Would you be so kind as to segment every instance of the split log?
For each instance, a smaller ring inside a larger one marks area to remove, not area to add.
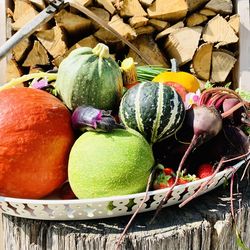
[[[132,28],[139,28],[139,27],[147,25],[148,21],[148,18],[141,16],[134,16],[130,18],[129,19],[128,21],[130,25]]]
[[[205,15],[198,13],[193,13],[193,14],[187,17],[186,22],[187,27],[192,27],[197,26],[208,20],[208,17]]]
[[[89,36],[79,41],[75,44],[68,50],[64,56],[65,57],[71,52],[75,49],[77,48],[84,47],[88,47],[93,48],[98,44],[98,40],[92,35]]]
[[[70,36],[72,36],[76,37],[85,35],[85,36],[89,34],[92,22],[88,19],[75,14],[73,14],[63,9],[59,13],[55,15],[55,20],[58,26],[64,28]]]
[[[27,67],[31,67],[37,65],[49,65],[50,63],[48,55],[46,50],[41,44],[39,41],[35,41],[32,49],[29,53],[27,57],[23,63],[22,66]]]
[[[240,16],[239,14],[235,14],[235,15],[230,16],[230,18],[228,22],[231,27],[232,27],[236,34],[239,34],[240,24]]]
[[[210,0],[187,0],[189,14],[191,12],[193,12],[202,6]]]
[[[19,30],[22,27],[35,17],[38,13],[32,4],[28,2],[21,0],[16,0],[15,5],[14,13],[13,15],[14,23],[12,23],[12,29],[15,31]],[[39,30],[43,30],[48,28],[48,24],[44,24],[39,27]]]
[[[205,42],[218,43],[216,46],[217,48],[221,46],[229,44],[238,42],[239,38],[238,37],[235,33],[233,29],[223,17],[219,15],[218,15],[209,21],[205,27],[202,38]]]
[[[169,68],[169,64],[166,59],[164,55],[160,50],[158,46],[151,35],[141,35],[136,38],[132,43],[146,56],[148,60],[151,65],[161,65],[165,67]],[[140,65],[144,65],[144,61],[133,51],[130,49],[127,57],[131,57],[135,60],[134,61]]]
[[[121,8],[120,13],[121,17],[125,17],[140,16],[147,16],[147,14],[142,7],[139,1],[140,0],[124,0]]]
[[[155,39],[157,40],[164,37],[177,30],[184,27],[184,22],[181,21],[179,22],[168,28],[167,28],[161,32],[157,34],[156,38]]]
[[[118,15],[116,15],[112,17],[110,23],[109,21],[109,25],[117,31],[120,35],[129,40],[131,40],[135,39],[137,35],[135,30],[123,21],[123,19]]]
[[[19,62],[20,61],[24,59],[27,55],[27,52],[31,49],[32,45],[32,43],[29,38],[26,38],[24,39],[20,42],[12,49],[12,53],[15,60]]]
[[[145,34],[149,34],[147,35],[153,34],[153,33],[155,30],[156,29],[152,26],[148,25],[147,26],[143,26],[136,29],[135,29],[137,36]]]
[[[114,6],[110,0],[97,0],[97,3],[104,7],[104,9],[106,9],[111,15],[115,15],[113,14],[117,11],[116,10]]]
[[[161,31],[165,29],[170,27],[170,24],[168,22],[160,20],[154,19],[149,19],[148,24],[152,26],[158,31],[160,32]]]
[[[197,50],[194,55],[192,63],[193,69],[195,73],[198,77],[199,78],[203,80],[209,80],[210,78],[211,64],[212,58],[213,44],[209,43],[204,43],[206,44],[202,44]]]
[[[92,5],[93,4],[93,0],[73,0],[83,6],[87,7],[88,6]]]
[[[40,10],[43,10],[46,6],[44,0],[30,0],[30,1],[34,6]]]
[[[110,21],[110,13],[104,9],[102,8],[90,7],[89,10],[90,10],[100,18],[107,23]],[[97,22],[93,21],[92,20],[92,24],[96,30],[100,28],[101,27]]]
[[[109,46],[113,44],[119,43],[120,41],[117,37],[110,32],[108,31],[104,28],[101,28],[92,35],[98,40],[108,45]],[[134,30],[133,33],[134,34],[136,34]]]
[[[57,57],[52,60],[52,63],[57,69],[61,63],[64,59],[65,58],[64,55],[61,55]]]
[[[142,5],[148,7],[152,4],[154,0],[139,0]]]
[[[216,13],[223,14],[231,14],[233,10],[233,5],[231,0],[211,0],[204,6],[208,9],[215,11]]]
[[[56,58],[66,53],[67,49],[66,40],[65,42],[66,38],[64,31],[57,25],[52,28],[52,29],[44,31],[37,32],[36,35],[37,38],[49,53],[53,58]]]
[[[21,76],[22,76],[22,72],[19,66],[15,60],[14,59],[10,59],[7,64],[7,68],[6,77],[7,82],[15,78],[17,78]]]
[[[205,8],[202,9],[198,12],[201,14],[209,17],[217,15],[217,13],[212,10]]]
[[[29,72],[29,74],[43,72],[44,71],[41,67],[37,66],[32,66],[34,67],[30,67]]]
[[[227,78],[229,74],[233,68],[237,60],[235,58],[229,51],[223,50],[217,50],[212,52],[212,68],[210,81],[213,83],[224,83]]]
[[[185,0],[167,0],[169,1],[163,0],[156,0],[147,10],[149,18],[155,18],[168,21],[177,21],[183,19],[186,15],[188,10],[188,6]]]
[[[177,61],[178,65],[183,65],[188,62],[191,61],[195,52],[198,47],[199,42],[202,30],[202,27],[198,26],[193,28],[185,27],[177,30],[171,33],[166,40],[164,47],[166,51],[170,56],[171,58],[175,58]]]

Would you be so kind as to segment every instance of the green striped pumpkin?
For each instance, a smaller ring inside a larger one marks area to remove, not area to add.
[[[173,88],[161,83],[144,82],[139,84],[138,84],[126,92],[121,101],[119,112],[119,116],[122,122],[125,126],[136,130],[142,134],[149,142],[154,143],[167,137],[175,133],[181,126],[185,116],[185,110],[183,102],[180,96]]]
[[[109,48],[100,42],[94,49],[87,47],[78,48],[71,52],[61,63],[59,67],[56,83],[56,88],[61,98],[68,108],[72,110],[81,105],[89,105],[99,109],[110,110],[117,109],[122,96],[123,86],[121,71],[118,64],[110,57]]]

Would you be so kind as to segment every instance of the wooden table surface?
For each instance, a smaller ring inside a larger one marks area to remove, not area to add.
[[[197,198],[181,209],[176,206],[164,208],[154,222],[150,226],[149,224],[154,212],[141,213],[137,217],[127,234],[120,249],[166,249],[177,250],[196,249],[209,250],[213,249],[224,250],[231,250],[238,249],[236,242],[236,235],[232,225],[232,218],[230,211],[229,186],[225,187],[222,186],[207,194]],[[4,215],[2,216],[4,245],[6,250],[16,250],[21,249],[38,250],[42,249],[61,250],[65,249],[71,250],[94,249],[92,250],[115,249],[115,243],[129,220],[130,216],[107,219],[84,221],[68,221],[64,222],[56,221],[44,221],[25,219]],[[250,247],[250,189],[246,181],[240,183],[239,191],[235,196],[235,204],[237,227],[242,235],[243,240],[247,247]]]

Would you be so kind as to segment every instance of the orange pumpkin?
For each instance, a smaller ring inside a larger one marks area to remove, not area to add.
[[[71,118],[70,113],[63,103],[53,96],[44,91],[30,88],[11,88],[0,91],[0,189],[0,195],[5,196],[21,198],[40,198],[49,194],[61,185],[67,178],[67,165],[69,152],[74,140],[73,131],[71,127]]]

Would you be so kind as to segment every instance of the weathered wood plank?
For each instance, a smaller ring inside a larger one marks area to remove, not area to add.
[[[250,45],[249,41],[250,37],[250,18],[249,11],[250,5],[249,0],[237,0],[236,3],[237,13],[240,13],[240,43],[239,47],[240,49],[239,68],[239,72],[240,72],[238,77],[239,81],[239,87],[242,89],[250,91],[250,86],[249,82],[250,76],[250,62],[249,58],[250,52]],[[247,52],[248,56],[244,56]]]
[[[149,226],[149,222],[155,212],[149,212],[138,215],[134,223],[126,236],[121,249],[169,249],[173,250],[186,249],[197,249],[207,250],[211,249],[226,250],[232,250],[237,249],[235,233],[232,226],[232,218],[230,212],[229,191],[229,187],[225,188],[221,187],[216,190],[200,197],[193,201],[185,207],[180,209],[176,206],[166,208],[162,210],[154,222]],[[91,249],[96,250],[115,249],[115,243],[119,237],[130,217],[126,216],[117,218],[86,221],[73,221],[65,222],[41,221],[25,219],[3,215],[4,244],[6,250],[26,249],[33,250],[43,250],[47,249],[56,250],[74,250]],[[235,201],[235,208],[237,212],[237,226],[247,247],[250,247],[250,189],[244,191],[244,197],[239,193],[236,198],[242,201],[242,206],[239,210],[239,204]],[[241,191],[245,188],[242,183]]]

